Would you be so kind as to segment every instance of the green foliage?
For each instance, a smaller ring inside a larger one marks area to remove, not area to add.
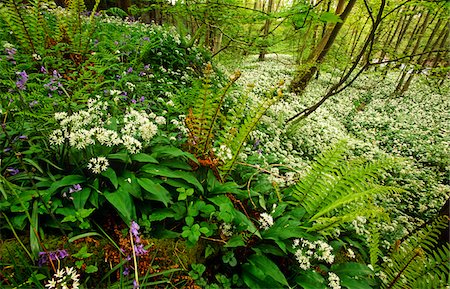
[[[396,246],[389,257],[389,261],[382,265],[382,271],[385,275],[383,281],[382,288],[402,288],[406,287],[417,288],[444,288],[448,285],[449,259],[450,248],[448,243],[438,247],[438,239],[442,231],[448,224],[448,217],[439,217],[432,223],[421,229]]]
[[[331,149],[322,153],[316,159],[307,175],[296,184],[293,190],[293,194],[299,205],[303,207],[306,211],[304,219],[316,222],[310,230],[327,232],[325,231],[346,222],[351,221],[358,216],[363,216],[382,215],[382,211],[372,205],[374,195],[390,192],[402,192],[398,188],[382,186],[375,184],[376,179],[385,170],[390,166],[391,162],[386,160],[367,163],[361,162],[360,160],[348,161],[344,159],[344,154],[346,150],[346,146],[343,141]]]

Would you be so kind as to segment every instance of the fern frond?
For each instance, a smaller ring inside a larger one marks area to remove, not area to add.
[[[373,184],[376,179],[384,170],[392,165],[391,160],[382,160],[366,163],[360,160],[349,162],[344,159],[344,153],[346,150],[346,143],[341,140],[334,148],[324,152],[317,157],[306,176],[297,183],[293,190],[294,196],[298,202],[306,211],[305,218],[315,222],[318,218],[336,216],[344,214],[344,208],[353,204],[366,203],[376,194],[383,194],[389,192],[403,192],[399,188],[384,186]]]
[[[380,257],[382,253],[380,247],[380,233],[378,229],[372,224],[370,227],[370,234],[368,238],[369,256],[370,262],[373,268],[376,268],[377,266],[379,255]]]
[[[228,134],[232,137],[227,140],[226,144],[230,149],[232,153],[232,158],[224,163],[220,169],[225,176],[228,175],[236,162],[249,135],[255,128],[261,118],[267,111],[272,105],[280,100],[282,96],[282,90],[278,87],[268,92],[267,97],[258,107],[251,109],[249,114],[246,117],[243,124],[239,127],[229,127],[225,130],[231,131],[232,130],[237,130],[237,134]]]
[[[382,266],[383,271],[387,278],[382,288],[437,288],[448,283],[449,271],[449,249],[448,244],[440,248],[436,248],[441,230],[447,226],[448,218],[445,216],[439,218],[432,224],[426,227],[407,239],[399,245],[398,249],[394,250],[390,256],[391,262]],[[430,284],[435,284],[430,287]]]

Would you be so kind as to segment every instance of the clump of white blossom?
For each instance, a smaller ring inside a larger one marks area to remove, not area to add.
[[[87,166],[93,173],[98,174],[102,172],[107,170],[109,166],[109,164],[108,160],[104,157],[98,157],[96,158],[91,158]]]
[[[341,289],[340,280],[341,279],[337,276],[338,275],[332,272],[329,272],[328,275],[328,284],[331,289]]]
[[[260,221],[260,228],[266,230],[270,228],[273,224],[274,222],[273,217],[269,214],[265,212],[260,214],[259,223]]]
[[[301,269],[306,270],[310,268],[313,261],[325,262],[329,264],[333,263],[335,257],[332,253],[333,249],[330,245],[325,242],[320,240],[312,242],[305,239],[302,238],[298,239],[294,239],[293,244],[293,249],[296,249],[295,254],[294,252],[295,257],[298,262]]]
[[[165,118],[156,116],[152,118],[151,114],[143,110],[136,110],[128,107],[121,120],[119,115],[114,118],[115,126],[111,125],[113,118],[108,112],[108,103],[98,96],[89,100],[87,109],[78,111],[70,115],[65,112],[59,112],[55,114],[55,120],[59,123],[60,128],[53,131],[49,136],[49,140],[52,145],[60,145],[66,143],[70,146],[80,150],[86,149],[88,146],[97,144],[109,147],[116,147],[123,146],[126,150],[132,154],[139,153],[144,146],[157,134],[158,128],[152,119],[159,118],[159,123],[164,123],[161,118]]]
[[[45,286],[46,288],[51,289],[78,289],[80,284],[79,281],[79,275],[75,269],[71,267],[66,267],[63,269],[58,269],[56,273],[54,275],[52,279],[47,281],[48,282]]]

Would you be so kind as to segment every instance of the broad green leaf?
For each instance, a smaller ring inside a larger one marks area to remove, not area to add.
[[[198,160],[191,154],[183,151],[175,147],[171,146],[157,146],[159,147],[154,147],[152,151],[157,157],[162,156],[172,157],[175,158],[182,157],[187,158],[198,164]]]
[[[326,289],[325,281],[324,277],[317,272],[313,270],[308,270],[306,271],[302,271],[300,275],[301,276],[296,277],[295,280],[298,285],[302,286],[302,288],[307,289]]]
[[[347,263],[336,264],[331,266],[331,270],[337,274],[341,278],[344,276],[363,276],[372,275],[373,271],[366,265],[361,263],[353,262],[345,262]]]
[[[134,173],[126,170],[122,173],[122,176],[118,178],[119,186],[124,190],[128,192],[133,196],[138,199],[142,200],[142,193],[141,186],[138,184],[137,179]]]
[[[159,184],[154,183],[151,179],[145,178],[137,178],[138,183],[144,190],[148,192],[149,193],[142,195],[146,199],[153,200],[163,202],[166,207],[167,207],[169,203],[172,203],[170,193],[164,187]]]
[[[355,279],[349,276],[342,276],[344,277],[340,277],[340,285],[345,288],[352,289],[372,289],[373,287],[369,285],[368,281],[364,279]]]
[[[114,159],[123,161],[125,163],[131,163],[131,159],[128,153],[123,152],[119,152],[121,153],[110,154],[106,157],[109,159]]]
[[[120,187],[117,191],[112,193],[108,192],[104,192],[105,197],[113,206],[117,210],[124,221],[127,224],[131,223],[131,220],[136,220],[136,216],[135,207],[133,200],[130,194],[122,189]]]
[[[149,221],[161,221],[167,218],[172,218],[175,216],[175,212],[171,209],[165,208],[167,209],[160,209],[152,211],[148,218]]]
[[[86,203],[89,198],[91,192],[91,188],[87,187],[86,187],[79,191],[75,192],[70,195],[74,198],[73,199],[74,206],[76,210],[83,209]]]
[[[288,282],[283,274],[275,263],[264,255],[256,254],[253,255],[249,257],[249,262],[260,269],[261,270],[267,275],[271,277],[278,282],[286,286],[289,286]]]
[[[40,248],[38,234],[39,230],[38,213],[38,202],[36,199],[33,203],[33,208],[31,216],[30,233],[30,243],[31,251],[33,255],[34,259],[38,257],[38,253],[41,251]]]
[[[144,153],[139,153],[131,155],[131,159],[134,161],[140,162],[143,163],[153,163],[157,164],[158,162],[155,158],[148,154]]]
[[[76,184],[80,184],[85,182],[85,177],[80,175],[69,175],[62,178],[62,179],[53,183],[52,184],[50,188],[47,191],[48,194],[52,194],[58,189],[62,187],[65,187],[70,186]]]
[[[113,169],[109,167],[107,170],[102,172],[101,175],[102,175],[109,179],[116,190],[118,187],[118,181],[116,173]]]
[[[151,174],[165,177],[170,178],[178,178],[182,179],[191,184],[195,186],[199,191],[203,192],[203,187],[199,181],[197,179],[193,173],[185,171],[177,170],[173,170],[167,167],[151,164],[147,164],[141,168],[141,171]]]

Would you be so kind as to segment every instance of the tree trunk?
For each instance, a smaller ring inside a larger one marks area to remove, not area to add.
[[[267,49],[268,45],[266,42],[268,37],[271,21],[270,19],[266,19],[264,26],[263,33],[263,38],[262,36],[263,41],[263,45],[260,49],[260,51],[258,59],[259,61],[263,61],[267,52]],[[272,11],[272,7],[274,3],[273,0],[269,0],[267,9],[267,13],[270,14]]]
[[[357,0],[350,0],[345,8],[342,13],[339,13],[341,18],[342,22],[336,23],[333,28],[329,30],[321,41],[317,46],[311,53],[309,57],[305,68],[298,71],[294,77],[293,81],[291,83],[291,91],[298,94],[302,93],[313,76],[317,71],[319,66],[323,61],[329,50],[333,44],[340,30],[355,4]],[[340,0],[338,4],[337,11],[341,9],[340,3],[344,3],[344,1]]]

